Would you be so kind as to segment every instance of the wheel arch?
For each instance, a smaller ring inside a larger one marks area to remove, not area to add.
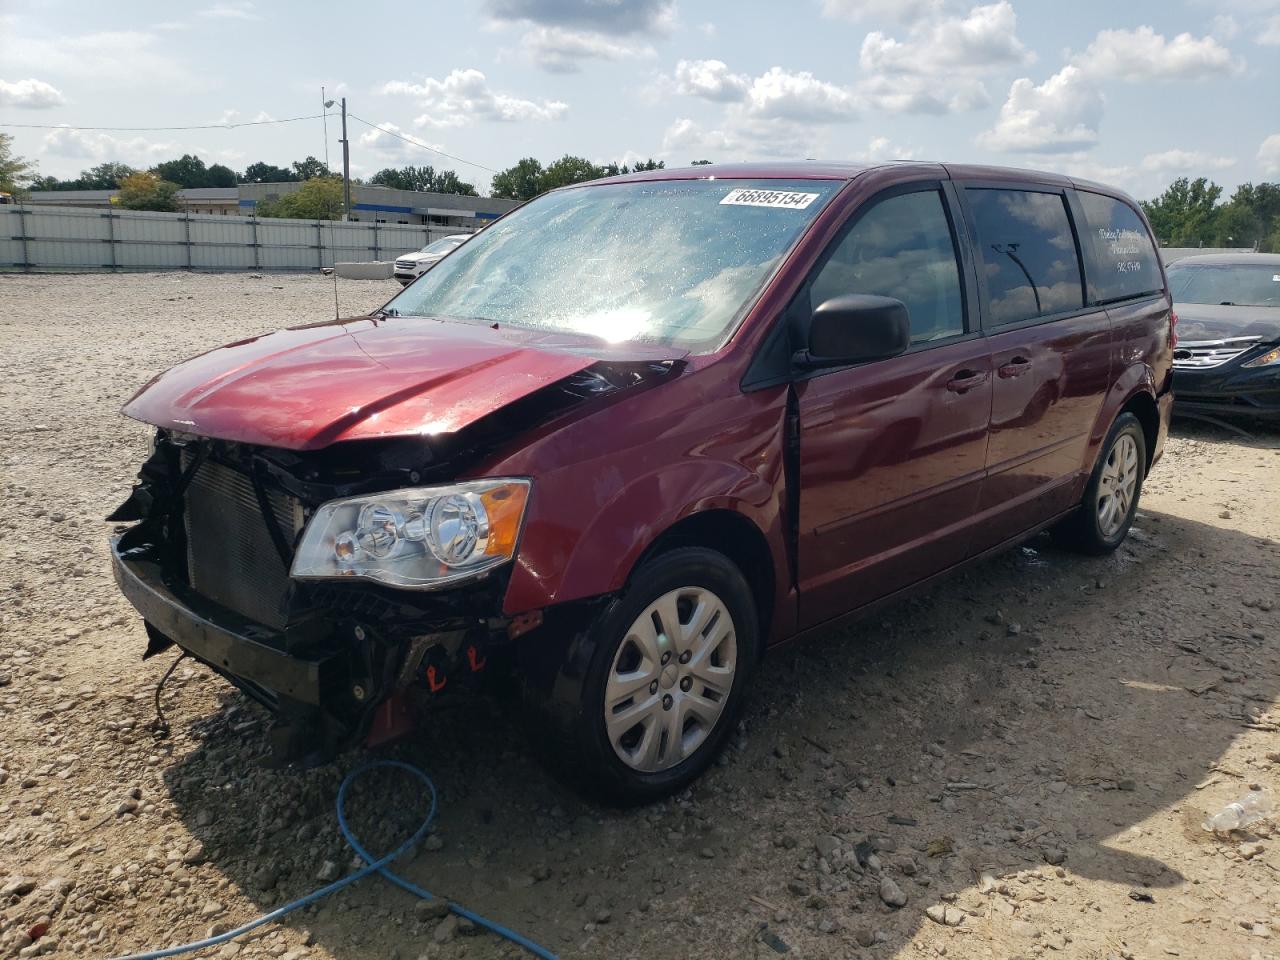
[[[1126,412],[1132,413],[1138,420],[1142,427],[1145,441],[1145,460],[1144,469],[1150,470],[1158,441],[1160,422],[1159,408],[1153,395],[1141,389],[1132,395],[1118,411],[1117,416]]]
[[[637,559],[628,577],[650,560],[668,551],[682,547],[697,546],[713,550],[722,554],[735,564],[746,580],[756,602],[759,639],[762,646],[766,642],[772,622],[777,581],[773,556],[764,532],[750,519],[742,513],[727,508],[711,508],[688,514],[667,527],[647,546]]]

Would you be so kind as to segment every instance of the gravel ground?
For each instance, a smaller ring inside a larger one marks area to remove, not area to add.
[[[530,761],[523,732],[480,697],[445,701],[417,738],[384,752],[429,769],[441,791],[438,827],[402,865],[405,875],[576,958],[873,957],[1280,957],[1280,849],[1269,824],[1220,840],[1201,831],[1200,820],[1256,783],[1280,788],[1280,514],[1280,434],[1260,432],[1245,442],[1212,428],[1181,428],[1149,483],[1129,542],[1112,558],[1080,559],[1039,539],[855,626],[771,655],[725,761],[684,797],[625,814],[589,806]],[[143,627],[110,582],[102,518],[125,497],[148,434],[116,413],[136,387],[176,360],[224,341],[329,315],[334,286],[318,277],[153,275],[0,277],[0,490],[0,955],[104,956],[180,942],[242,922],[352,868],[331,809],[338,782],[361,756],[303,774],[264,767],[264,715],[216,676],[185,661],[164,691],[174,735],[159,741],[149,732],[154,687],[173,657],[141,662]],[[372,879],[210,955],[302,958],[516,957],[520,951],[423,910],[407,895]],[[424,805],[408,783],[374,774],[351,801],[355,830],[377,851],[410,832]],[[342,308],[351,314],[381,303],[395,284],[342,282]]]

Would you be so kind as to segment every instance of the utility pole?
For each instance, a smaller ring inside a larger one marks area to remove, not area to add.
[[[341,98],[342,128],[343,182],[343,220],[348,222],[351,207],[349,166],[349,146],[347,130],[347,106],[346,97]]]

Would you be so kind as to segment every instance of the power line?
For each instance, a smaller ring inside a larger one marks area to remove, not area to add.
[[[457,162],[484,170],[490,173],[498,173],[499,171],[482,164],[467,160],[451,154],[410,137],[384,128],[361,118],[349,112],[348,116],[370,128],[386,134],[402,141],[448,158]]]
[[[289,123],[308,120],[320,119],[327,114],[317,114],[290,118],[180,126],[121,126],[117,127],[107,126],[78,126],[61,124],[49,125],[14,123],[0,123],[0,127],[32,129],[121,132],[146,132],[221,129],[232,129],[251,126]]]

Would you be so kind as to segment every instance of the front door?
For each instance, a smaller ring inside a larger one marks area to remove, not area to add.
[[[986,326],[994,371],[991,428],[978,548],[989,548],[1043,523],[1071,506],[1087,445],[1111,379],[1112,328],[1104,308],[1086,308],[1077,244],[1064,191],[1054,188],[967,188],[963,192],[975,235]]]
[[[957,251],[954,212],[939,184],[892,194],[860,209],[808,283],[808,312],[829,298],[850,293],[885,295],[906,303],[912,332],[910,350],[900,357],[817,373],[797,384],[800,440],[798,570],[801,626],[811,626],[870,602],[966,558],[983,479],[992,389],[992,369],[987,343],[967,317],[964,274]]]

